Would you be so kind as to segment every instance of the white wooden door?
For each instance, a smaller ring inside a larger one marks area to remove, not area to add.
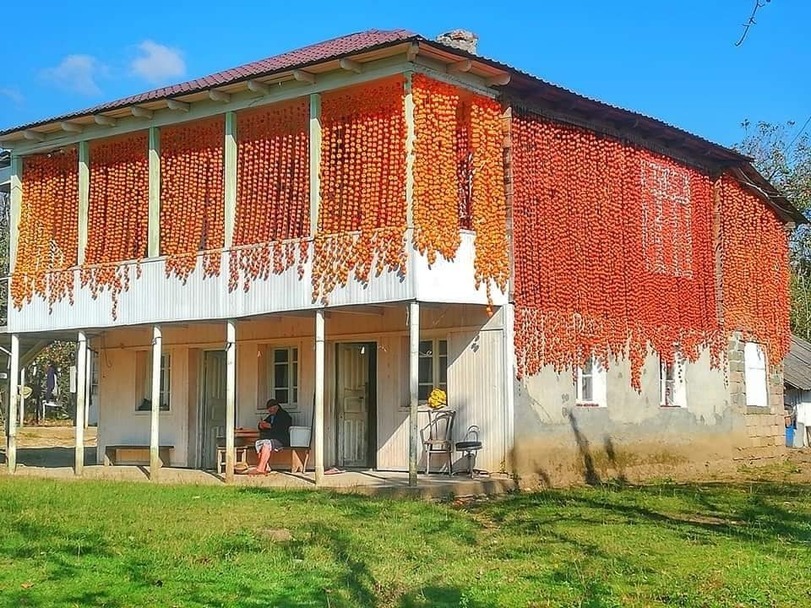
[[[338,344],[337,349],[337,428],[338,458],[339,466],[358,467],[368,466],[368,428],[369,408],[368,397],[369,375],[369,355],[367,346],[352,344]]]
[[[202,449],[201,456],[201,464],[203,469],[214,469],[216,465],[216,452],[217,438],[225,436],[226,398],[226,357],[224,351],[206,351],[204,358],[203,380],[204,384],[201,424]]]

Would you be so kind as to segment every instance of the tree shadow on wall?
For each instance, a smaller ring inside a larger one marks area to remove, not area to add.
[[[568,413],[568,418],[577,446],[580,457],[583,462],[583,471],[584,481],[589,485],[598,485],[603,483],[595,465],[595,459],[592,453],[591,445],[588,439],[580,429],[576,418],[571,410]],[[619,463],[615,446],[611,437],[606,435],[603,442],[603,447],[606,458],[612,469],[618,471],[618,476],[610,481],[623,484],[628,482],[625,474],[624,467]]]

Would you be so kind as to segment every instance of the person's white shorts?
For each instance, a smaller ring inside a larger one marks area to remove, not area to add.
[[[255,442],[255,449],[258,454],[263,446],[267,446],[273,451],[280,451],[283,449],[283,445],[281,441],[277,439],[260,439]]]

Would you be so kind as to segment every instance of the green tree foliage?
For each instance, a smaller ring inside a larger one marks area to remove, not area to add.
[[[810,116],[808,121],[801,126],[793,122],[782,124],[759,122],[755,124],[745,121],[742,125],[745,131],[745,137],[737,147],[740,151],[753,157],[755,166],[770,181],[799,209],[807,215],[811,212],[811,138],[806,130],[811,120]],[[791,236],[792,283],[791,287],[792,309],[791,318],[792,332],[811,341],[811,228],[807,225],[796,227]]]

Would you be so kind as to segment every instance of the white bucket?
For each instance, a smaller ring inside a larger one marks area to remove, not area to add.
[[[310,443],[311,430],[310,427],[298,426],[290,426],[290,443],[291,447],[309,447]]]

